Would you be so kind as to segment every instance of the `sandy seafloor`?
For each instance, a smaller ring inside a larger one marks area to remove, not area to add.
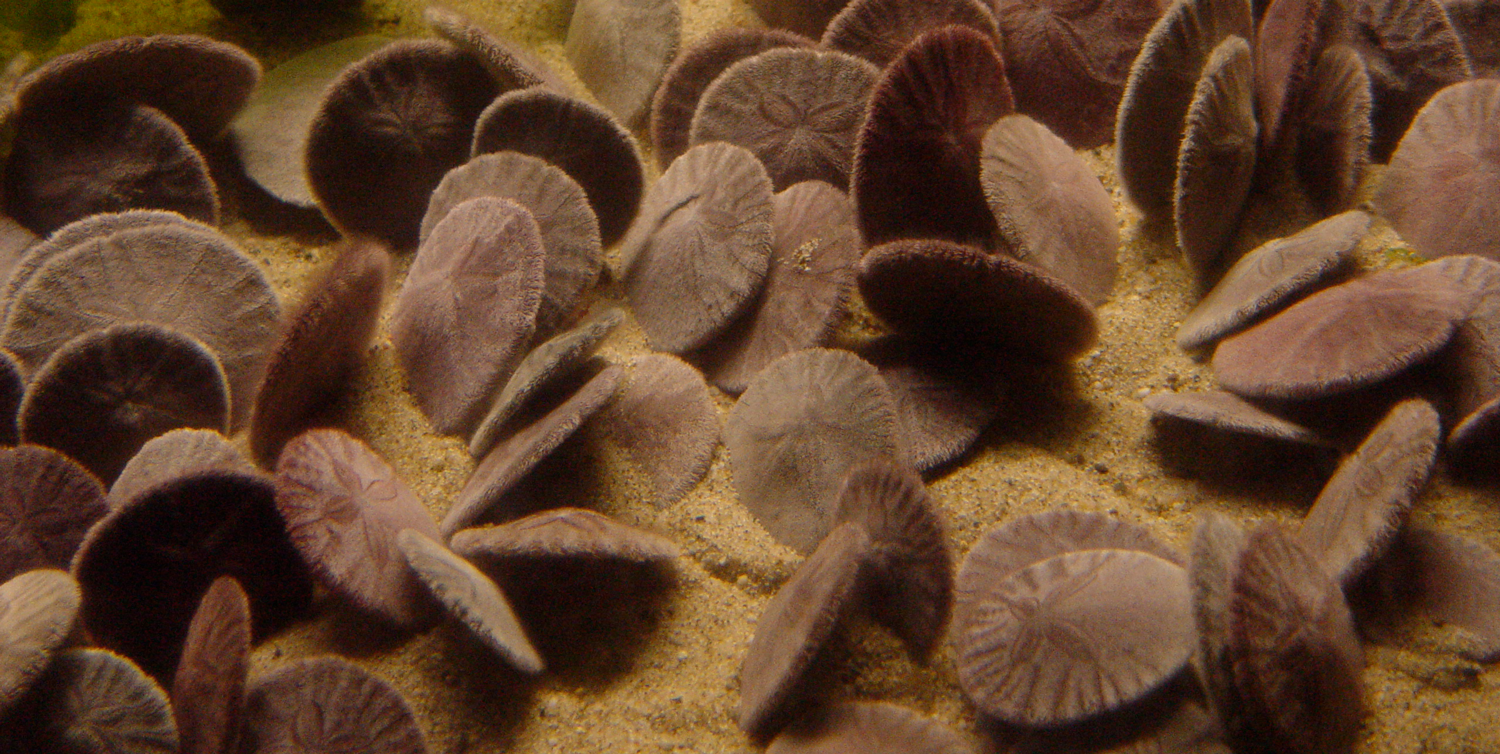
[[[266,639],[254,651],[255,673],[307,654],[338,652],[394,684],[414,707],[434,752],[723,752],[755,748],[735,725],[738,668],[760,611],[800,558],[774,542],[736,501],[726,453],[717,449],[708,477],[683,500],[661,510],[648,503],[645,483],[597,432],[586,432],[543,470],[541,488],[553,503],[591,506],[675,538],[685,555],[661,570],[610,569],[560,580],[541,595],[569,608],[530,619],[550,668],[535,680],[511,671],[452,624],[415,636],[392,635],[326,593],[316,602],[316,617]],[[1251,457],[1235,442],[1189,443],[1187,452],[1164,450],[1139,399],[1154,389],[1203,389],[1213,382],[1207,366],[1173,345],[1175,327],[1197,296],[1165,228],[1152,226],[1120,201],[1110,148],[1084,154],[1117,199],[1123,243],[1114,295],[1101,308],[1098,346],[1070,367],[1020,371],[1004,412],[969,455],[929,476],[931,491],[946,516],[955,553],[962,555],[984,531],[1019,514],[1066,506],[1109,513],[1144,525],[1184,549],[1199,511],[1219,511],[1240,520],[1295,519],[1304,513],[1332,467],[1332,460],[1303,452]],[[1365,683],[1370,708],[1361,753],[1500,752],[1500,672],[1458,657],[1453,638],[1411,616],[1393,616],[1368,629]],[[351,20],[269,28],[225,19],[203,0],[85,0],[76,27],[42,57],[130,33],[196,32],[239,43],[271,66],[300,50],[355,33],[426,36],[416,0],[372,0]],[[475,464],[459,440],[434,435],[406,393],[384,333],[336,417],[345,427],[382,453],[439,518]],[[814,686],[819,699],[889,700],[939,718],[991,748],[957,685],[951,652],[942,648],[927,665],[914,663],[891,635],[861,617],[850,621],[822,658]],[[538,52],[585,95],[562,55],[569,10],[565,0],[452,1],[449,5]],[[278,234],[240,218],[233,192],[226,192],[226,228],[266,267],[284,302],[293,301],[305,276],[330,255],[331,237],[314,233]],[[1460,486],[1439,469],[1413,517],[1500,546],[1500,515],[1489,489]],[[688,44],[716,27],[760,24],[739,0],[683,0],[683,43]],[[1389,228],[1378,220],[1359,253],[1365,265],[1406,258]],[[620,363],[646,351],[640,331],[628,320],[602,347],[604,357]],[[880,327],[856,305],[840,331],[845,340],[866,336]],[[605,279],[599,298],[619,302],[620,292]],[[8,58],[19,41],[6,31],[0,50]],[[732,402],[717,392],[722,420]],[[397,281],[411,261],[398,256]],[[1269,209],[1259,217],[1289,216]]]

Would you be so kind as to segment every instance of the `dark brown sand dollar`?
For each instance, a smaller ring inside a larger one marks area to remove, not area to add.
[[[772,247],[772,183],[758,159],[748,149],[717,141],[691,148],[674,162],[651,189],[636,220],[620,245],[626,291],[630,305],[652,348],[678,353],[702,346],[749,306],[765,281]]]
[[[1371,218],[1361,211],[1352,210],[1318,222],[1290,236],[1269,241],[1248,252],[1233,264],[1191,312],[1184,317],[1176,338],[1179,348],[1190,349],[1204,347],[1242,328],[1341,267],[1368,230]]]
[[[0,715],[8,712],[33,684],[70,633],[76,620],[81,600],[79,585],[64,571],[53,569],[36,569],[9,578],[0,585]]]
[[[1283,121],[1297,109],[1324,39],[1320,23],[1325,13],[1345,13],[1341,3],[1330,8],[1337,0],[1270,0],[1262,5],[1255,43],[1253,70],[1256,118],[1260,127],[1260,143],[1266,151],[1272,151],[1281,137]]]
[[[1245,718],[1247,729],[1278,751],[1350,753],[1360,738],[1360,722],[1363,712],[1363,652],[1341,589],[1323,570],[1316,557],[1297,543],[1295,535],[1273,523],[1252,532],[1233,580],[1228,652],[1243,705],[1233,712]]]
[[[839,491],[850,470],[869,461],[902,456],[898,419],[891,394],[873,367],[850,352],[816,348],[795,352],[774,361],[757,375],[731,411],[722,436],[730,457],[738,499],[776,540],[802,553],[810,552],[833,525]]]
[[[33,232],[43,236],[67,224],[96,213],[141,209],[167,209],[212,224],[220,218],[217,191],[202,155],[189,143],[182,129],[163,113],[147,105],[112,105],[100,111],[52,118],[22,117],[17,124],[17,135],[6,167],[3,183],[5,211]]]
[[[1494,436],[1497,401],[1500,396],[1500,294],[1500,264],[1488,259],[1470,256],[1465,266],[1469,267],[1470,287],[1476,291],[1474,308],[1457,329],[1446,358],[1448,369],[1448,392],[1452,401],[1452,415],[1456,418],[1447,440],[1451,449],[1462,451]]]
[[[312,585],[300,556],[288,540],[284,524],[276,509],[274,484],[266,477],[216,471],[178,479],[149,491],[115,509],[92,528],[74,559],[72,570],[84,590],[83,623],[97,643],[130,657],[158,679],[172,677],[185,635],[202,597],[217,576],[232,575],[249,596],[255,637],[261,637],[301,616],[311,602]]]
[[[767,747],[767,754],[852,754],[857,751],[866,754],[971,754],[975,749],[963,736],[943,724],[903,707],[884,702],[849,702],[810,714],[783,730]]]
[[[911,41],[925,32],[949,25],[969,26],[995,40],[999,39],[999,31],[989,4],[976,0],[855,0],[844,7],[829,23],[821,40],[822,46],[861,57],[882,68],[894,60]]]
[[[643,120],[649,108],[652,96],[668,65],[676,55],[680,43],[681,12],[677,0],[579,0],[574,4],[565,44],[566,55],[583,82],[605,107],[624,123],[635,124]]]
[[[309,430],[286,444],[276,465],[276,506],[285,522],[289,539],[328,588],[350,599],[361,608],[404,628],[421,624],[429,615],[422,588],[408,568],[395,540],[399,531],[412,528],[430,537],[438,537],[436,525],[417,496],[376,453],[361,442],[339,430]]]
[[[768,602],[758,621],[740,671],[739,728],[752,735],[762,735],[791,697],[801,677],[835,629],[844,610],[858,596],[861,565],[871,545],[869,535],[856,523],[844,523],[834,528]]]
[[[650,115],[650,134],[658,167],[664,170],[679,156],[688,149],[691,120],[702,94],[719,74],[738,61],[768,50],[783,47],[810,47],[815,42],[800,35],[777,29],[733,27],[714,31],[688,47],[672,61],[654,95]]]
[[[1299,540],[1321,563],[1325,571],[1343,585],[1351,585],[1384,553],[1405,522],[1408,513],[1425,486],[1436,458],[1441,429],[1438,414],[1424,399],[1410,399],[1395,406],[1329,480],[1307,514],[1298,533]]]
[[[1357,30],[1350,41],[1362,58],[1369,74],[1373,104],[1373,140],[1371,146],[1375,162],[1387,160],[1419,109],[1435,93],[1445,87],[1469,79],[1472,75],[1470,61],[1442,3],[1437,0],[1362,0],[1351,5],[1352,20]]]
[[[897,241],[870,249],[861,263],[857,279],[861,296],[872,311],[896,330],[954,344],[977,343],[1015,349],[1050,360],[1067,360],[1088,350],[1097,338],[1098,324],[1092,307],[1080,294],[1042,269],[1004,256],[945,241]]]
[[[509,602],[493,581],[474,566],[425,534],[407,528],[398,534],[397,543],[406,561],[429,592],[455,617],[484,643],[521,671],[533,675],[541,672],[546,665],[533,646]]]
[[[216,431],[199,429],[175,429],[148,440],[127,463],[110,487],[107,502],[110,508],[118,508],[150,490],[184,477],[206,472],[219,472],[255,475],[258,469],[224,435]]]
[[[127,230],[84,244],[45,263],[17,294],[10,308],[2,344],[16,355],[25,369],[33,373],[55,351],[76,336],[117,323],[143,322],[164,325],[202,342],[222,363],[230,394],[230,428],[239,428],[247,419],[269,355],[276,342],[281,307],[262,269],[225,236],[185,226],[165,225]]]
[[[478,59],[445,42],[433,40],[405,40],[391,43],[345,69],[331,85],[310,126],[306,145],[307,180],[319,205],[334,224],[347,234],[372,235],[399,251],[415,247],[422,213],[429,195],[447,171],[467,160],[477,117],[500,90],[497,83]]]
[[[504,94],[486,108],[476,124],[471,154],[476,155],[510,150],[537,157],[559,167],[579,184],[597,216],[602,243],[607,246],[617,243],[630,225],[639,208],[644,190],[643,165],[633,138],[609,113],[593,105],[539,86]]]
[[[106,512],[104,487],[91,472],[61,453],[33,444],[0,450],[0,582],[29,570],[40,568],[67,568],[87,529]]]
[[[950,26],[918,36],[884,71],[871,97],[867,118],[857,141],[850,187],[864,243],[874,245],[904,238],[938,238],[990,247],[998,241],[996,223],[984,200],[979,171],[982,137],[993,122],[1014,109],[1006,71],[990,37],[966,27]]]
[[[646,562],[673,559],[681,553],[671,540],[649,531],[622,523],[602,514],[584,509],[564,507],[539,512],[504,524],[462,530],[452,537],[453,550],[471,558],[561,558],[572,557],[605,558]]]
[[[212,354],[197,340],[161,326],[139,323],[116,325],[79,336],[55,352],[36,372],[20,409],[19,427],[22,441],[54,448],[77,460],[105,482],[112,483],[129,460],[146,441],[173,428],[195,428],[227,431],[230,400],[224,373]]]
[[[1293,127],[1296,133],[1295,170],[1302,187],[1320,213],[1325,215],[1346,210],[1353,203],[1355,191],[1368,164],[1371,138],[1371,87],[1364,63],[1353,49],[1344,45],[1333,45],[1320,54],[1299,111],[1302,115]]]
[[[1387,170],[1383,172],[1373,201],[1379,213],[1386,218],[1405,241],[1424,256],[1434,257],[1458,254],[1476,254],[1500,261],[1500,224],[1494,221],[1500,202],[1500,183],[1493,178],[1500,169],[1500,152],[1492,146],[1500,141],[1500,79],[1467,81],[1441,90],[1420,110],[1392,156]]]
[[[436,226],[458,203],[483,195],[509,199],[525,207],[537,222],[545,251],[543,299],[537,317],[537,331],[550,334],[575,313],[588,290],[594,286],[603,265],[598,222],[582,188],[561,169],[537,157],[509,151],[478,156],[448,173],[433,194],[422,222],[421,238],[424,243]]]
[[[772,197],[772,253],[764,286],[752,309],[732,324],[708,348],[704,358],[715,385],[730,393],[740,393],[757,372],[780,356],[799,349],[821,345],[828,338],[852,292],[856,266],[861,249],[851,204],[843,192],[821,181],[808,181],[791,186]]]
[[[245,700],[251,638],[250,600],[232,576],[221,576],[210,585],[189,625],[182,653],[169,691],[180,736],[182,754],[222,754],[236,750]]]
[[[479,59],[499,84],[502,92],[539,85],[544,85],[560,92],[568,91],[568,86],[548,65],[513,43],[492,34],[468,18],[450,9],[437,5],[430,5],[423,12],[423,18],[436,33]]]
[[[481,197],[464,201],[441,221],[423,244],[395,300],[388,324],[392,343],[406,373],[408,387],[438,433],[466,434],[481,417],[488,397],[502,386],[533,335],[544,283],[544,251],[538,226],[524,207],[508,199]]]
[[[33,700],[36,725],[31,751],[58,752],[109,752],[117,754],[174,754],[179,751],[179,735],[167,695],[159,685],[127,658],[100,649],[73,649],[59,654],[37,684]]]
[[[324,92],[346,67],[373,53],[392,41],[376,34],[348,38],[317,47],[284,61],[267,72],[243,109],[230,124],[229,137],[248,177],[277,200],[312,209],[316,202],[307,178],[306,157],[309,129],[322,103]]]
[[[1241,704],[1235,684],[1233,662],[1228,650],[1231,638],[1230,607],[1234,595],[1232,587],[1249,538],[1237,523],[1214,511],[1200,516],[1193,535],[1188,567],[1194,622],[1199,635],[1198,666],[1208,701],[1221,721]]]
[[[1500,32],[1500,9],[1486,0],[1441,0],[1442,7],[1462,42],[1476,77],[1494,78],[1500,71]]]
[[[994,0],[994,8],[1003,44],[1001,48],[1014,89],[1017,110],[1032,115],[1077,149],[1093,148],[1108,142],[1114,135],[1115,115],[1131,67],[1146,36],[1168,4],[1160,0],[1111,0],[1095,3],[1066,2],[1062,0]]]
[[[614,399],[600,416],[605,433],[650,480],[653,493],[650,501],[658,507],[669,505],[684,497],[706,475],[720,436],[720,424],[716,407],[702,374],[681,359],[663,354],[648,354],[636,358]]]
[[[1255,169],[1258,127],[1255,115],[1251,49],[1244,39],[1230,35],[1214,49],[1197,84],[1185,124],[1184,137],[1179,151],[1173,197],[1173,213],[1178,243],[1190,267],[1200,279],[1209,279],[1220,263],[1220,257],[1238,227],[1241,210],[1248,195]]]
[[[830,21],[846,4],[849,0],[749,0],[749,4],[767,26],[790,31],[815,39],[821,35]]]
[[[269,467],[285,442],[302,430],[314,413],[344,390],[352,374],[364,363],[375,332],[389,278],[390,256],[381,244],[367,240],[352,240],[339,247],[333,262],[306,285],[296,306],[288,310],[283,321],[279,341],[269,357],[249,425],[250,451],[259,462]]]
[[[923,343],[917,339],[896,336],[874,341],[859,354],[877,368],[894,397],[911,463],[919,470],[926,471],[943,465],[963,455],[1001,412],[1004,390],[999,378],[987,369],[988,360],[962,349]]]
[[[500,442],[483,457],[458,494],[440,526],[442,534],[447,536],[480,520],[499,504],[503,495],[611,399],[620,383],[622,368],[610,365],[598,373],[559,405]]]
[[[469,442],[470,455],[481,458],[500,440],[510,421],[536,397],[584,366],[597,345],[613,331],[624,318],[623,312],[616,308],[610,308],[579,325],[540,344],[523,358],[503,387],[490,402],[489,410],[480,422]]]
[[[1212,362],[1216,378],[1224,388],[1247,397],[1301,398],[1333,394],[1380,381],[1430,356],[1445,344],[1470,307],[1470,299],[1430,263],[1420,267],[1375,273],[1314,294],[1279,314],[1220,343]]]
[[[1103,549],[1068,552],[1025,567],[985,586],[975,595],[968,622],[956,628],[953,640],[960,682],[967,696],[985,712],[1011,722],[1029,725],[1053,725],[1085,718],[1129,703],[1165,683],[1185,666],[1196,646],[1187,575],[1182,567],[1144,551]]]
[[[789,47],[769,50],[737,62],[722,73],[704,91],[694,114],[689,140],[695,145],[719,140],[746,147],[760,159],[777,190],[803,181],[820,180],[841,188],[848,186],[855,140],[864,121],[866,105],[879,72],[871,63],[841,52]]]
[[[1117,273],[1116,253],[1121,243],[1113,203],[1097,176],[1069,145],[1044,126],[1026,115],[1009,115],[998,120],[985,134],[981,159],[981,179],[988,205],[995,215],[1002,237],[1016,257],[1050,272],[1081,294],[1096,307],[1108,298]]]
[[[242,750],[249,752],[338,752],[342,754],[425,754],[427,749],[420,726],[407,701],[384,680],[335,655],[300,659],[253,680],[247,698]]]
[[[840,492],[835,520],[858,522],[870,536],[872,546],[864,561],[871,577],[869,605],[874,616],[898,634],[919,657],[928,655],[943,637],[952,607],[954,568],[944,524],[919,475],[902,461],[882,460],[852,469]]]
[[[1141,52],[1132,66],[1121,101],[1116,124],[1116,150],[1119,181],[1127,200],[1150,215],[1164,216],[1170,213],[1176,174],[1176,158],[1196,84],[1211,53],[1224,37],[1234,35],[1247,40],[1253,36],[1250,0],[1187,0],[1172,3],[1143,41]]]
[[[33,247],[42,241],[41,237],[27,229],[5,214],[0,213],[0,277],[8,278],[23,256]]]
[[[1464,629],[1472,643],[1463,655],[1480,662],[1491,662],[1500,657],[1500,554],[1482,542],[1467,537],[1413,525],[1404,531],[1397,546],[1410,563],[1412,577],[1411,596],[1416,607],[1434,619]]]
[[[114,102],[142,103],[163,111],[195,139],[208,140],[220,134],[247,100],[261,76],[261,67],[251,55],[234,45],[195,35],[126,36],[95,44],[53,59],[21,80],[17,97],[19,110],[91,110]]]
[[[1198,392],[1156,392],[1144,399],[1142,404],[1156,416],[1165,416],[1230,432],[1310,445],[1324,445],[1328,442],[1311,430],[1267,411],[1234,394],[1222,391]]]
[[[0,445],[14,445],[19,442],[19,433],[17,423],[19,409],[26,387],[20,364],[8,351],[0,349]]]

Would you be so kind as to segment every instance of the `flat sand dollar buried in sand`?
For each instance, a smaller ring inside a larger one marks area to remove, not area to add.
[[[763,283],[769,263],[772,238],[772,184],[759,160],[745,148],[718,142],[694,146],[675,161],[651,189],[634,224],[621,243],[626,295],[652,348],[680,353],[703,345],[748,306]]]
[[[238,742],[250,659],[251,623],[248,597],[231,576],[218,577],[210,586],[190,623],[179,663],[169,690],[179,731],[182,754],[215,754],[232,751]]]
[[[130,660],[107,651],[96,649],[73,649],[59,654],[36,688],[32,703],[37,706],[26,716],[33,736],[30,751],[104,751],[122,754],[171,754],[178,751],[179,737],[168,698],[163,689]]]
[[[900,456],[899,425],[891,395],[874,368],[850,352],[816,348],[790,353],[763,369],[732,408],[723,436],[730,458],[738,498],[776,540],[800,552],[810,552],[832,527],[840,488],[849,470],[865,462]]]
[[[601,102],[624,123],[635,124],[645,117],[653,93],[669,63],[676,56],[681,36],[681,12],[677,0],[580,0],[574,4],[564,49],[578,76]]]
[[[69,636],[77,617],[81,596],[78,584],[64,571],[53,569],[36,569],[8,579],[0,584],[0,714],[6,714],[31,686],[46,667],[53,654]]]
[[[404,698],[385,681],[334,655],[302,658],[263,675],[252,682],[247,700],[242,750],[260,752],[282,751],[295,752],[339,751],[343,754],[425,754],[427,748],[414,714]]]
[[[39,568],[66,568],[89,526],[105,513],[104,490],[98,479],[75,461],[60,453],[40,446],[24,445],[0,450],[0,582],[29,570]]]
[[[492,197],[480,197],[463,202],[440,221],[423,244],[394,303],[388,325],[392,341],[414,397],[437,431],[446,434],[466,434],[482,414],[486,398],[505,381],[533,334],[544,282],[544,253],[539,228],[526,209],[513,201]]]
[[[658,507],[673,504],[689,493],[708,471],[720,434],[718,414],[707,384],[698,371],[678,358],[663,354],[647,354],[633,360],[629,372],[610,405],[600,414],[604,430],[613,442],[622,447],[630,461],[650,479],[653,494],[650,501]]]
[[[1179,152],[1173,198],[1173,213],[1178,244],[1191,269],[1200,280],[1209,280],[1220,263],[1221,254],[1238,228],[1241,210],[1249,193],[1256,163],[1258,127],[1253,106],[1252,55],[1248,43],[1238,36],[1227,36],[1213,51],[1195,88]]]

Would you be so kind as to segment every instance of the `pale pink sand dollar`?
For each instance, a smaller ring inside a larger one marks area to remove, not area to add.
[[[675,503],[689,493],[705,476],[720,438],[720,423],[711,393],[701,373],[678,358],[663,354],[649,354],[635,358],[619,391],[601,416],[604,431],[611,441],[622,448],[632,464],[649,478],[652,486],[651,502],[660,507]]]

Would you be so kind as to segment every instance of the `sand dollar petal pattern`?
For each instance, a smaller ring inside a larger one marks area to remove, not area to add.
[[[31,686],[46,667],[53,654],[68,637],[76,621],[81,600],[81,593],[77,582],[64,571],[53,569],[36,569],[13,577],[0,584],[0,714],[6,714]]]
[[[830,21],[821,41],[822,46],[864,58],[882,69],[896,58],[909,43],[923,33],[943,26],[954,25],[969,26],[998,41],[999,31],[989,4],[980,0],[853,0]]]
[[[210,585],[190,623],[179,663],[171,684],[170,694],[181,740],[182,754],[221,754],[234,751],[238,742],[250,661],[251,626],[249,598],[232,577],[222,575]]]
[[[171,754],[178,752],[179,736],[167,695],[162,688],[129,659],[100,649],[73,649],[59,654],[36,686],[31,715],[35,725],[31,751],[104,751],[125,754]]]
[[[627,124],[635,124],[645,117],[653,94],[668,65],[676,55],[681,37],[681,12],[677,0],[580,0],[574,4],[565,44],[566,54],[580,78],[606,108]]]
[[[0,580],[8,580],[23,572],[38,568],[67,568],[89,526],[105,513],[104,490],[98,479],[77,462],[58,452],[35,444],[0,450],[0,516]]]
[[[405,699],[389,683],[349,662],[334,656],[315,656],[297,660],[265,674],[252,681],[247,698],[242,750],[253,752],[297,751],[302,752],[338,751],[342,754],[425,754],[427,748],[418,721]]]

